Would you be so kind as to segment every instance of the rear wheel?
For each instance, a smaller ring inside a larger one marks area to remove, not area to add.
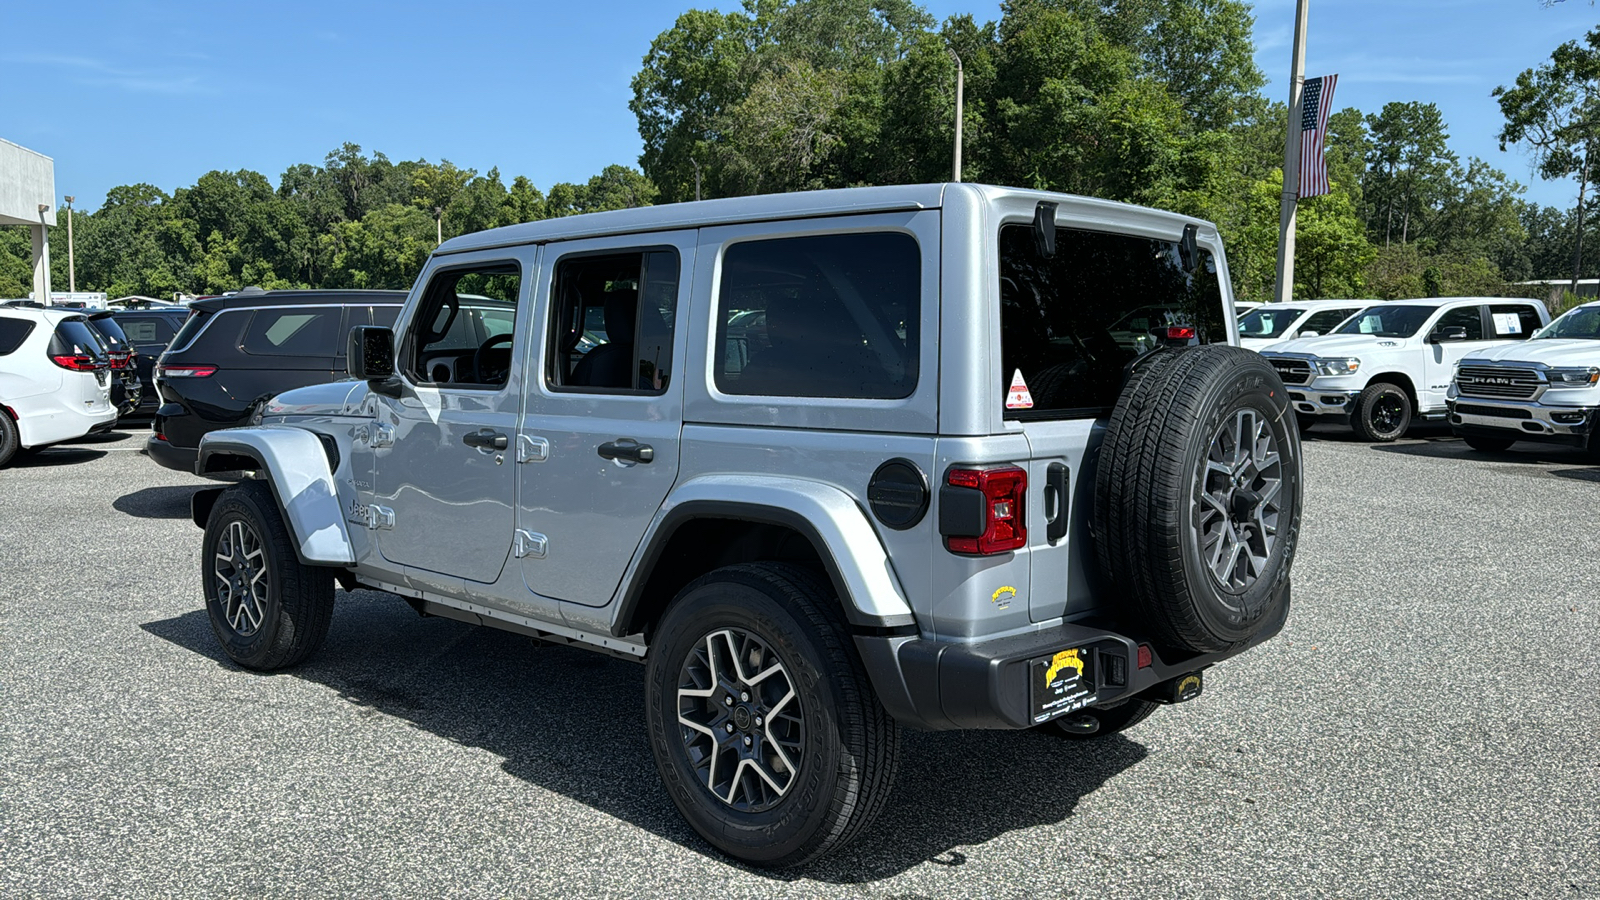
[[[16,425],[5,410],[0,410],[0,467],[7,465],[20,449],[20,436]]]
[[[1472,449],[1481,452],[1499,452],[1507,450],[1515,443],[1515,439],[1470,435],[1463,437],[1464,442]]]
[[[809,570],[787,564],[757,563],[721,568],[688,585],[670,605],[654,638],[647,664],[647,718],[652,751],[665,787],[681,814],[705,840],[732,856],[757,866],[786,867],[804,864],[853,839],[871,823],[887,799],[898,762],[898,729],[873,693],[867,675],[853,651],[832,588]]]
[[[1413,414],[1413,408],[1409,395],[1400,387],[1391,383],[1374,383],[1368,385],[1358,396],[1354,403],[1351,418],[1352,428],[1363,440],[1376,443],[1393,441],[1403,436],[1409,427]]]
[[[202,546],[205,605],[214,631],[228,656],[246,669],[271,670],[292,666],[306,658],[321,645],[329,628],[334,602],[334,579],[330,569],[301,564],[270,489],[260,481],[249,480],[227,489],[217,500],[208,519]]]

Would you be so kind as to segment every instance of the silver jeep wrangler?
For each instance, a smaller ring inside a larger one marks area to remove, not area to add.
[[[226,653],[241,666],[268,671],[299,663],[324,640],[338,586],[392,591],[419,611],[630,658],[647,666],[647,734],[666,790],[687,821],[712,845],[753,865],[796,866],[853,840],[882,808],[897,768],[899,729],[1044,729],[1068,739],[1108,735],[1201,692],[1201,670],[1277,634],[1285,618],[1302,501],[1300,438],[1279,377],[1257,354],[1239,349],[1224,255],[1214,226],[1168,213],[1040,191],[954,184],[856,189],[687,203],[543,221],[461,236],[437,248],[392,328],[354,328],[346,354],[352,380],[289,391],[268,404],[256,426],[208,433],[199,449],[198,473],[245,472],[237,485],[196,494],[207,612]]]

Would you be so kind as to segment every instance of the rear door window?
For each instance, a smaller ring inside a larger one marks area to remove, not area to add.
[[[1489,307],[1490,321],[1494,339],[1526,340],[1542,327],[1538,312],[1533,306],[1525,304],[1496,304]]]
[[[36,323],[30,319],[0,317],[0,356],[9,355],[19,347],[32,331]]]
[[[1000,232],[1001,369],[996,390],[1005,398],[1018,373],[1030,391],[1032,407],[1005,409],[1006,419],[1037,419],[1092,417],[1107,414],[1121,390],[1127,364],[1158,347],[1227,342],[1226,313],[1214,257],[1202,248],[1193,273],[1183,270],[1176,241],[1058,228],[1056,256],[1046,259],[1038,253],[1030,225],[1005,225]]]
[[[547,380],[552,388],[590,391],[664,393],[672,377],[672,349],[680,265],[677,253],[669,248],[594,254],[577,254],[559,260],[552,289],[552,346],[548,355]],[[485,324],[491,328],[509,328],[510,323],[486,317]]]
[[[876,399],[904,399],[917,388],[921,313],[921,256],[916,238],[899,232],[822,235],[742,242],[730,245],[724,253],[718,303],[714,377],[717,390],[734,395]]]

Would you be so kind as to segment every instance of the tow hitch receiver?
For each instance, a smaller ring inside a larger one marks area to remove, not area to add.
[[[1143,692],[1141,696],[1146,699],[1165,704],[1174,704],[1192,700],[1200,696],[1203,690],[1203,677],[1200,671],[1182,675],[1156,685]]]

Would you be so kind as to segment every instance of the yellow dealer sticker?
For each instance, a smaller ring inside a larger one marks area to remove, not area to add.
[[[1082,677],[1084,665],[1076,648],[1058,653],[1054,656],[1046,674],[1045,683],[1048,685],[1053,683],[1058,673],[1067,668],[1075,669],[1077,677]]]
[[[991,601],[996,604],[1002,609],[1008,608],[1012,599],[1014,598],[1017,592],[1015,588],[1011,586],[1002,586],[993,592],[991,596]]]

